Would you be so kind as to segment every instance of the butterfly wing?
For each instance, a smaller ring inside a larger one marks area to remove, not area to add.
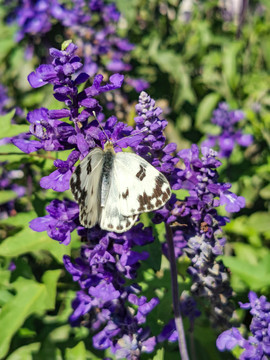
[[[104,154],[103,150],[99,148],[95,148],[85,157],[77,167],[71,178],[70,183],[71,190],[76,201],[78,202],[80,210],[80,216],[79,214],[80,223],[87,228],[91,228],[98,222],[100,214],[101,209],[100,204],[100,181],[102,170],[104,158]]]
[[[125,216],[121,214],[119,206],[119,194],[117,180],[115,172],[112,169],[111,175],[109,192],[104,206],[101,210],[101,214],[99,222],[101,228],[105,230],[120,233],[124,232],[130,229],[134,224],[137,220],[138,216],[137,214],[133,214],[130,216]]]
[[[113,169],[113,173],[115,176],[115,182],[118,192],[116,201],[121,214],[125,216],[131,216],[135,214],[152,211],[161,207],[168,201],[171,196],[171,191],[170,186],[165,176],[161,173],[145,160],[136,154],[124,152],[120,152],[116,154]]]

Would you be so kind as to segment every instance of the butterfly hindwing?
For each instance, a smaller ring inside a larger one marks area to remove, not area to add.
[[[136,154],[124,152],[118,152],[115,157],[114,165],[112,170],[115,178],[115,182],[118,192],[118,198],[117,202],[121,215],[128,216],[145,212],[149,212],[159,208],[165,204],[169,199],[171,195],[171,189],[166,177],[145,160]]]
[[[115,172],[112,170],[110,182],[110,186],[105,205],[101,210],[101,215],[99,221],[100,227],[105,230],[110,231],[121,233],[126,231],[130,229],[134,224],[137,221],[138,215],[125,216],[120,212],[119,203],[119,194],[118,187],[116,183],[117,179],[115,176]]]
[[[100,211],[100,182],[102,171],[104,154],[103,150],[99,148],[95,148],[85,157],[77,167],[71,178],[70,183],[71,190],[76,201],[78,202],[80,210],[80,220],[81,224],[88,228],[92,227],[98,222]]]

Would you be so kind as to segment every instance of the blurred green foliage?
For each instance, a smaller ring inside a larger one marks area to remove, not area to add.
[[[178,149],[189,147],[193,143],[200,143],[206,135],[215,133],[216,127],[210,122],[212,113],[220,101],[225,101],[234,109],[240,108],[246,112],[246,118],[241,124],[244,132],[254,134],[254,144],[246,150],[237,148],[229,160],[224,161],[220,174],[222,181],[232,183],[234,192],[246,198],[246,208],[239,214],[232,217],[225,230],[228,241],[222,261],[230,268],[232,285],[236,295],[234,301],[246,302],[248,290],[253,290],[270,298],[270,222],[269,211],[270,189],[270,158],[269,154],[270,136],[270,1],[261,1],[264,11],[256,11],[259,1],[251,1],[243,23],[224,20],[218,8],[218,1],[209,0],[195,4],[188,22],[182,21],[180,9],[181,1],[141,0],[116,0],[117,5],[125,17],[119,31],[136,45],[131,60],[135,73],[150,82],[149,94],[164,106],[165,117],[169,120],[167,135],[169,141],[177,142]],[[15,201],[15,211],[12,217],[0,221],[0,304],[2,308],[0,314],[0,359],[15,360],[42,359],[93,360],[112,355],[105,351],[103,355],[92,348],[89,332],[86,328],[71,329],[68,324],[68,317],[71,312],[71,302],[77,289],[63,269],[62,258],[64,254],[78,255],[80,244],[75,233],[69,246],[60,245],[48,237],[46,233],[33,232],[28,226],[28,222],[35,217],[44,215],[44,206],[56,196],[52,191],[45,194],[36,180],[49,173],[53,166],[53,159],[67,155],[54,153],[28,156],[9,144],[0,147],[0,162],[9,161],[8,170],[17,169],[19,164],[28,163],[24,170],[24,177],[17,183],[29,187],[29,176],[32,180],[33,194],[17,198],[12,190],[0,191],[0,205],[10,200]],[[32,60],[25,61],[23,44],[14,43],[15,27],[5,25],[3,8],[0,12],[0,67],[1,81],[8,89],[8,94],[11,99],[10,107],[19,106],[27,110],[40,106],[51,108],[58,106],[52,99],[50,87],[31,90],[26,77],[41,61],[36,55]],[[158,334],[162,327],[172,317],[170,279],[168,264],[155,243],[148,247],[153,257],[143,264],[138,280],[146,296],[158,295],[162,302],[150,315],[149,324],[154,334]],[[215,348],[216,331],[210,328],[207,317],[203,316],[197,321],[194,335],[187,333],[189,347],[195,347],[200,360],[231,359],[230,354],[219,354]],[[13,116],[12,112],[0,118],[0,126],[3,136],[9,137],[27,131],[26,121],[20,119],[19,124],[11,124],[10,120]],[[154,354],[144,355],[142,359],[167,360],[178,359],[177,344],[166,344],[166,348],[158,348]],[[181,290],[189,288],[189,278],[179,277]],[[179,265],[181,275],[187,266],[185,258]],[[17,268],[12,272],[7,269],[13,259]],[[156,229],[161,242],[163,237],[160,229]],[[137,95],[131,93],[131,98],[136,99]]]

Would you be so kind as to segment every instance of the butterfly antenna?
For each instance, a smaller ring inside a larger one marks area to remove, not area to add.
[[[97,118],[96,113],[95,111],[92,111],[93,115],[95,119],[96,121],[97,119],[97,123],[98,122],[101,129],[105,135],[108,141],[110,141],[109,137],[108,136],[100,122]]]

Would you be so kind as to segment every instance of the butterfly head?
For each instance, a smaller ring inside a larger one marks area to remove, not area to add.
[[[114,154],[115,154],[113,142],[109,140],[105,143],[104,148],[104,152],[110,152]]]

